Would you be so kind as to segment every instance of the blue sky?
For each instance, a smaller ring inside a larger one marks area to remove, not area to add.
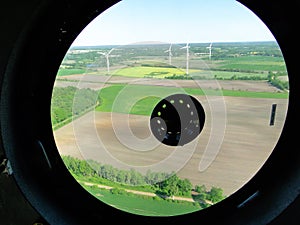
[[[101,14],[86,27],[73,43],[73,46],[115,45],[125,45],[140,42],[155,41],[169,43],[186,43],[184,42],[196,43],[250,41],[275,41],[274,37],[261,20],[252,12],[247,8],[238,2],[233,0],[123,0],[105,11]]]

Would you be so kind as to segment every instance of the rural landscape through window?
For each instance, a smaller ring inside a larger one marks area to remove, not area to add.
[[[201,210],[219,202],[237,191],[255,175],[269,157],[279,138],[284,124],[287,111],[289,92],[288,76],[284,60],[278,44],[266,26],[248,9],[236,1],[168,0],[162,2],[146,0],[124,0],[102,13],[84,29],[69,49],[60,65],[53,91],[51,107],[52,126],[57,147],[66,166],[77,182],[96,198],[110,206],[130,213],[147,216],[172,216],[185,214]]]

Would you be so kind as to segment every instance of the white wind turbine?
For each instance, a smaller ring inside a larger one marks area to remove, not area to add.
[[[189,49],[190,47],[188,42],[186,45],[187,46],[185,46],[180,49],[186,49],[186,73],[188,76],[189,72]]]
[[[104,55],[106,59],[107,68],[107,72],[109,75],[110,71],[110,64],[109,57],[110,53],[115,49],[113,47],[112,49],[105,53],[104,52],[100,52],[100,54]]]
[[[172,52],[172,44],[171,42],[169,49],[165,51],[165,53],[169,53],[169,64],[172,65],[172,55],[173,57]]]
[[[209,60],[211,60],[212,52],[212,43],[210,43],[210,44],[207,48],[209,51]]]

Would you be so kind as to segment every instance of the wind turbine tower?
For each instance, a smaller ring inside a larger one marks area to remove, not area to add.
[[[190,47],[188,42],[186,45],[187,46],[185,46],[180,49],[186,49],[186,75],[190,74],[189,73],[189,49]]]
[[[169,49],[165,51],[165,53],[169,53],[169,64],[172,65],[172,55],[173,57],[172,52],[172,45],[171,43]]]
[[[109,75],[110,71],[110,64],[109,57],[110,53],[115,49],[113,47],[112,49],[105,53],[101,52],[100,54],[104,55],[106,59],[107,68],[107,72]]]
[[[206,48],[209,50],[209,60],[211,60],[212,52],[212,43],[209,44],[211,45]]]

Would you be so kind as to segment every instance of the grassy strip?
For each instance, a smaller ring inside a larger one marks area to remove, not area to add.
[[[90,192],[94,196],[95,196],[100,200],[109,205],[127,212],[136,214],[140,215],[151,216],[162,216],[179,215],[194,212],[200,210],[201,208],[198,203],[194,203],[183,201],[173,201],[171,200],[167,201],[162,199],[158,197],[154,197],[142,196],[134,194],[114,194],[108,190],[98,188],[94,186],[90,187],[88,186],[84,186],[86,190]]]

